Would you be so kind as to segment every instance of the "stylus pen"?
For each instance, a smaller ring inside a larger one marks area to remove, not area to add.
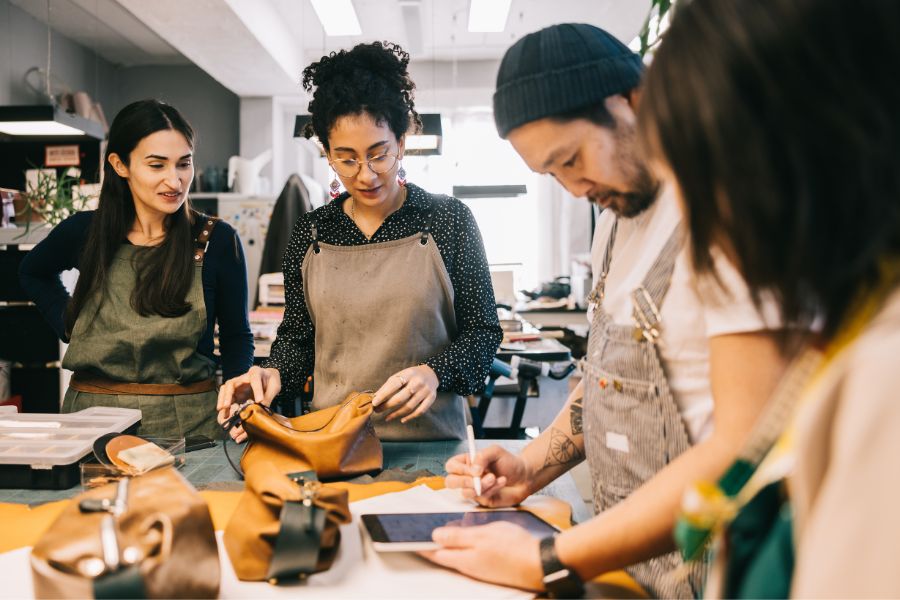
[[[472,425],[467,425],[467,435],[469,459],[470,464],[473,465],[476,457],[476,452],[474,432]],[[473,483],[476,496],[480,496],[482,492],[481,480],[481,476],[473,476]]]

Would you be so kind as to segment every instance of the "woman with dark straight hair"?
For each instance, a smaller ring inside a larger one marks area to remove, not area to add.
[[[639,117],[645,144],[679,189],[691,234],[693,261],[699,271],[710,271],[714,246],[729,254],[758,299],[771,295],[789,327],[781,345],[795,360],[740,459],[716,485],[697,485],[676,533],[685,554],[697,557],[711,531],[726,530],[708,591],[728,597],[900,597],[900,572],[896,567],[900,519],[900,473],[895,465],[900,452],[900,368],[900,78],[893,69],[900,60],[900,3],[881,0],[695,0],[680,7],[647,75]]]
[[[213,328],[219,322],[223,374],[227,378],[245,371],[251,365],[253,348],[247,313],[246,267],[237,234],[229,225],[191,209],[188,193],[194,174],[193,157],[194,131],[178,110],[158,100],[142,100],[124,107],[112,122],[103,166],[104,176],[97,210],[78,213],[64,221],[27,255],[20,269],[20,281],[61,339],[69,343],[62,366],[75,371],[61,409],[69,412],[96,405],[137,408],[142,411],[140,434],[148,436],[220,435],[215,419],[217,357],[213,354]],[[60,281],[61,271],[78,268],[79,277],[71,299]]]

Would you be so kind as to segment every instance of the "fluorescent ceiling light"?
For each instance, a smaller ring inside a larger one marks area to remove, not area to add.
[[[63,124],[52,121],[14,121],[10,122],[0,122],[0,132],[12,135],[20,136],[61,135],[67,136],[78,135],[84,135],[83,131]]]
[[[29,105],[25,106],[0,106],[0,132],[14,136],[88,136],[100,139],[104,139],[104,132],[101,124],[64,111],[58,107],[47,105]]]
[[[468,32],[502,32],[505,28],[511,3],[511,0],[470,0],[468,27]]]
[[[361,29],[356,12],[350,0],[310,0],[310,1],[323,28],[328,36],[352,36],[361,35]]]

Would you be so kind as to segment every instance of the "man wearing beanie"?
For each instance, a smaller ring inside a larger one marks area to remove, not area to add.
[[[432,554],[431,559],[480,579],[532,589],[546,589],[551,595],[567,597],[578,594],[581,582],[623,567],[653,596],[688,598],[701,594],[704,575],[702,563],[684,567],[671,534],[686,487],[697,480],[716,481],[735,458],[783,369],[771,325],[755,308],[743,281],[723,256],[716,257],[719,283],[698,280],[690,266],[677,191],[662,188],[637,147],[635,109],[642,70],[640,58],[607,32],[587,24],[561,24],[524,36],[506,52],[498,73],[493,109],[498,130],[535,172],[553,175],[573,196],[582,196],[604,209],[598,221],[592,250],[595,281],[588,352],[582,364],[584,377],[550,427],[516,456],[495,445],[479,453],[471,467],[462,455],[447,462],[447,485],[475,498],[473,475],[481,475],[480,504],[491,507],[514,506],[586,458],[590,467],[596,517],[540,543],[519,527],[495,525],[478,528],[446,528],[435,531],[435,540],[445,548]]]

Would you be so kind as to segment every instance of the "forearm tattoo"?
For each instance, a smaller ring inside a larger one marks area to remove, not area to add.
[[[570,422],[571,430],[573,435],[579,435],[583,434],[583,397],[575,399],[571,404],[569,412],[570,416]]]
[[[543,467],[563,466],[577,463],[584,459],[584,455],[572,439],[559,429],[551,428],[548,451]]]

